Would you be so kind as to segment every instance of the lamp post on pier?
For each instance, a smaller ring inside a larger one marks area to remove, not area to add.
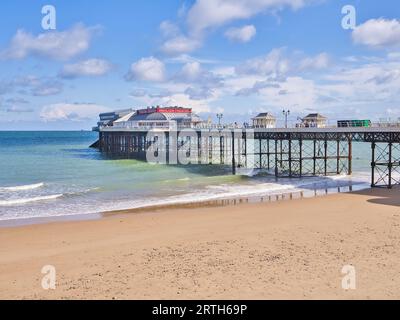
[[[222,127],[221,126],[221,121],[223,117],[223,114],[221,113],[219,113],[216,115],[218,119],[218,128]]]
[[[283,110],[283,113],[285,117],[285,128],[288,128],[288,117],[290,114],[290,110]]]

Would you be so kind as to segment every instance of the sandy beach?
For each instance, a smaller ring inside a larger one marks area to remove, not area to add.
[[[108,214],[104,218],[90,221],[60,222],[0,229],[0,299],[287,299],[400,299],[400,202],[399,190],[374,189],[352,193],[331,195],[322,197],[282,201],[270,203],[242,204],[234,206],[152,210],[148,212]],[[41,287],[43,265],[53,265],[56,269],[56,290],[46,290]],[[343,265],[353,265],[356,271],[356,290],[342,289]]]

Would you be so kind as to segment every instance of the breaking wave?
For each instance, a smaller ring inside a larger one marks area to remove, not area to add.
[[[31,190],[43,187],[44,185],[44,183],[42,181],[41,183],[26,185],[17,186],[7,187],[0,187],[0,191],[18,191]]]

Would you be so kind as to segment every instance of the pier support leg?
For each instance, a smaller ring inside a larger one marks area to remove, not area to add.
[[[371,146],[372,152],[371,169],[371,187],[375,187],[376,186],[375,181],[375,166],[376,168],[375,155],[376,143],[374,142],[372,142]]]
[[[276,178],[279,176],[278,161],[279,163],[278,158],[278,140],[275,140],[275,176]]]
[[[303,142],[301,138],[299,141],[299,177],[301,178],[303,174]]]
[[[352,175],[352,141],[350,138],[348,141],[348,175]]]
[[[261,171],[262,167],[262,140],[263,139],[259,138],[259,168]]]
[[[388,163],[388,188],[391,189],[392,187],[392,154],[392,149],[393,145],[390,141],[389,146],[389,153],[388,158],[389,156]]]
[[[235,175],[236,175],[236,169],[235,152],[235,135],[233,131],[232,134],[232,148],[231,146],[232,150],[232,174]]]
[[[372,147],[371,175],[371,187],[380,187],[393,188],[394,185],[400,185],[400,144],[391,142],[386,143],[376,142],[372,142],[371,149]]]

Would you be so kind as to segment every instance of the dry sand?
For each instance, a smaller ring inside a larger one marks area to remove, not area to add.
[[[295,299],[349,299],[370,298],[400,299],[400,190],[383,190],[378,189],[309,199],[220,207],[210,207],[191,209],[167,209],[143,213],[113,215],[94,221],[64,222],[0,229],[0,299],[113,299]],[[41,287],[41,268],[45,265],[54,265],[57,272],[57,285],[55,290],[44,291]],[[343,290],[341,268],[351,264],[356,268],[356,290]]]

